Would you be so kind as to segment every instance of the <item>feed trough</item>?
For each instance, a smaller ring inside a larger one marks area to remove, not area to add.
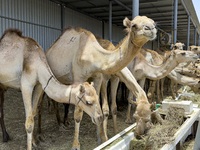
[[[184,142],[187,137],[191,134],[195,135],[196,133],[197,120],[198,121],[199,121],[200,109],[196,108],[193,108],[192,114],[186,115],[186,119],[183,124],[179,127],[178,131],[174,134],[174,139],[176,139],[169,143],[164,145],[160,150],[179,150],[181,146]],[[133,139],[134,135],[134,128],[136,125],[137,124],[133,124],[118,134],[113,137],[109,140],[97,147],[93,150],[129,150],[130,142]]]

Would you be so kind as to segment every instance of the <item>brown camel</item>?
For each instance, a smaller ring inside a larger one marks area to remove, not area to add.
[[[1,97],[0,101],[1,119],[0,119],[2,127],[3,133],[3,139],[5,142],[9,140],[9,135],[8,135],[4,126],[3,113],[3,109],[4,93],[6,88],[9,87],[19,89],[21,89],[25,108],[26,117],[25,126],[27,134],[27,149],[32,150],[32,146],[34,123],[34,117],[37,113],[37,101],[40,95],[44,92],[51,98],[58,102],[65,103],[70,103],[79,106],[83,110],[90,116],[95,124],[100,124],[103,118],[101,109],[98,100],[98,96],[93,86],[85,82],[81,84],[75,83],[72,85],[64,85],[59,82],[55,77],[52,72],[48,64],[43,50],[39,44],[34,40],[28,37],[22,36],[22,32],[18,30],[14,29],[9,29],[5,31],[0,40],[0,89]]]
[[[45,53],[46,53],[47,60],[53,72],[60,82],[66,84],[77,82],[92,81],[93,79],[94,85],[98,95],[100,90],[102,79],[102,74],[111,74],[115,73],[120,76],[123,81],[127,83],[128,87],[139,100],[148,101],[145,93],[140,87],[128,69],[123,69],[137,54],[142,46],[149,40],[153,40],[156,36],[156,30],[154,21],[144,16],[137,16],[131,21],[126,17],[123,22],[126,27],[127,35],[121,43],[115,50],[111,52],[104,49],[99,45],[94,35],[90,32],[86,30],[79,28],[67,28],[61,35],[49,48]],[[83,112],[76,106],[75,115],[76,133],[78,132]],[[98,137],[98,141],[101,142],[108,140],[99,125]],[[77,134],[74,141],[72,149],[79,149],[80,145],[78,139],[78,134]],[[148,103],[146,107],[150,109],[150,104]]]
[[[127,67],[131,72],[137,81],[146,78],[153,79],[153,80],[157,79],[162,78],[172,71],[179,63],[187,61],[193,61],[197,60],[197,55],[192,52],[187,52],[180,50],[175,50],[177,51],[172,51],[172,53],[161,65],[157,66],[151,65],[145,58],[141,53],[138,53],[136,57],[131,61]],[[107,101],[107,84],[110,79],[111,85],[111,100],[112,98],[111,107],[111,111],[113,118],[114,128],[115,134],[118,133],[117,123],[116,119],[117,115],[116,94],[118,85],[120,78],[113,74],[111,75],[103,75],[103,78],[101,88],[102,101],[106,104],[103,108],[103,112],[105,111],[109,111],[109,109]],[[99,38],[98,37],[98,41],[101,46],[106,49],[110,51],[112,51],[115,47],[110,41]],[[103,122],[105,133],[107,130],[107,122],[108,116],[104,116],[106,117]],[[129,96],[129,103],[133,102],[132,101],[133,96],[130,91]],[[127,114],[128,116],[127,122],[129,121],[130,123],[130,106]],[[144,107],[141,107],[141,108],[137,110],[138,112],[136,113],[140,113],[139,111],[143,111]],[[136,114],[136,115],[136,122],[138,118]],[[139,131],[138,132],[136,128],[136,133],[140,132]],[[138,103],[141,101],[137,101]],[[145,119],[144,122],[146,121]]]

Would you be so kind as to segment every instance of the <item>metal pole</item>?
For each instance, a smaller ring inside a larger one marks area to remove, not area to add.
[[[63,14],[64,10],[64,5],[63,4],[59,5],[61,6],[61,32],[63,30],[64,26],[64,12]]]
[[[102,21],[102,37],[104,40],[104,31],[105,25],[104,21]]]
[[[178,0],[174,0],[174,33],[173,38],[174,36],[173,40],[173,44],[176,44],[177,38],[177,14],[178,10],[177,12],[178,8]]]
[[[112,43],[112,1],[110,0],[109,3],[109,39]]]
[[[160,31],[158,29],[157,36],[157,48],[159,48],[159,43],[160,45],[159,41],[160,43]]]
[[[198,28],[194,27],[194,44],[196,47],[196,35],[197,29]]]
[[[132,0],[132,19],[133,19],[137,16],[139,15],[139,0]]]
[[[199,33],[198,40],[198,46],[200,46],[200,35]]]
[[[190,39],[190,14],[188,17],[188,23],[187,36],[187,46],[186,48],[188,51]]]

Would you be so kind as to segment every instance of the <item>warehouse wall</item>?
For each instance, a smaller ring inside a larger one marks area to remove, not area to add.
[[[60,26],[61,28],[60,19],[60,6],[54,3],[47,0],[0,0],[0,35],[8,28],[15,28],[19,29],[23,31],[23,35],[28,36],[35,39],[43,48],[44,50],[48,48],[53,41],[60,35],[61,31]]]

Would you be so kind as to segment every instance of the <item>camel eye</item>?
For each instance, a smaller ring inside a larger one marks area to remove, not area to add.
[[[198,48],[194,48],[194,50],[198,50]]]
[[[152,30],[147,26],[146,25],[144,29],[147,30]]]
[[[184,51],[183,53],[180,54],[185,55]]]
[[[86,104],[89,105],[93,105],[92,102],[88,101],[86,101]]]

